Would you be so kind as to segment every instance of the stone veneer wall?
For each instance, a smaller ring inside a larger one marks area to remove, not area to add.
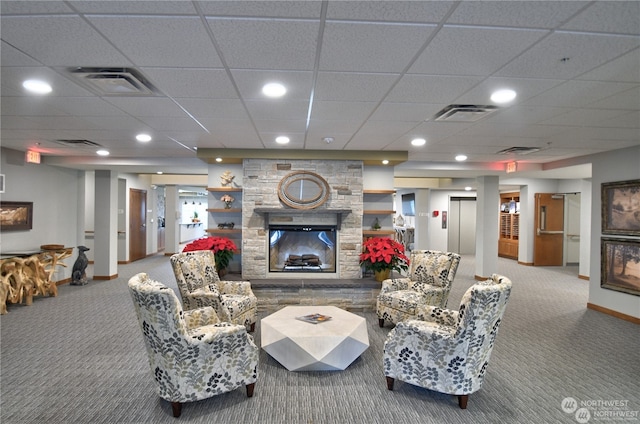
[[[245,159],[243,163],[242,240],[242,275],[244,279],[285,278],[299,278],[299,275],[278,273],[277,277],[268,273],[268,230],[265,230],[265,215],[254,212],[254,208],[272,208],[291,209],[280,202],[277,191],[280,181],[292,171],[309,171],[317,173],[327,181],[331,192],[329,198],[325,204],[311,211],[300,210],[299,214],[287,215],[269,214],[271,223],[285,224],[321,224],[336,225],[337,214],[331,212],[322,213],[322,209],[351,209],[351,213],[343,214],[339,236],[338,264],[337,272],[321,276],[341,279],[360,278],[361,272],[359,261],[362,239],[363,187],[363,161],[315,160],[289,160]]]

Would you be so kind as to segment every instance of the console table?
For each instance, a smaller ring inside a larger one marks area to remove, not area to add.
[[[7,314],[6,302],[15,303],[23,303],[31,306],[34,295],[42,295],[57,296],[57,284],[51,281],[51,277],[55,271],[56,266],[67,266],[62,260],[72,255],[73,249],[61,247],[53,249],[44,249],[15,252],[4,252],[0,254],[0,314]]]

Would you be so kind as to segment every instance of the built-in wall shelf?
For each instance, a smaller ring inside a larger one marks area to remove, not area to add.
[[[364,209],[363,214],[374,215],[395,215],[395,211],[393,210],[365,210]]]
[[[367,237],[388,236],[395,236],[396,232],[395,230],[384,230],[380,229],[382,230],[363,230],[362,232],[363,236]]]
[[[209,208],[205,210],[209,211],[207,212],[222,213],[240,213],[242,212],[242,208]]]
[[[363,190],[363,194],[393,194],[397,191],[392,189],[390,190],[374,190],[366,189],[368,190]]]
[[[224,229],[212,228],[208,228],[205,232],[212,234],[240,234],[242,233],[242,229]]]
[[[244,188],[240,187],[209,187],[208,186],[207,191],[212,192],[242,192]]]

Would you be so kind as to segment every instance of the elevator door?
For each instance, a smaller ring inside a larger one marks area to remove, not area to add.
[[[476,197],[452,197],[450,200],[450,208],[448,220],[449,224],[448,235],[448,251],[460,254],[468,254],[475,255],[476,233]]]

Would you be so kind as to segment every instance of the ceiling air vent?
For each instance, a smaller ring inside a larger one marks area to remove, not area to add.
[[[497,106],[485,105],[466,105],[454,104],[446,107],[436,114],[434,118],[435,121],[458,122],[474,122],[479,120],[498,109]]]
[[[68,69],[72,75],[84,86],[100,96],[152,96],[156,94],[156,89],[141,73],[134,69],[130,68],[88,68],[80,67]]]
[[[541,150],[541,148],[533,147],[511,147],[497,152],[497,154],[508,155],[524,155],[537,152]]]
[[[103,147],[99,144],[85,139],[59,139],[55,142],[68,146],[89,147]]]

